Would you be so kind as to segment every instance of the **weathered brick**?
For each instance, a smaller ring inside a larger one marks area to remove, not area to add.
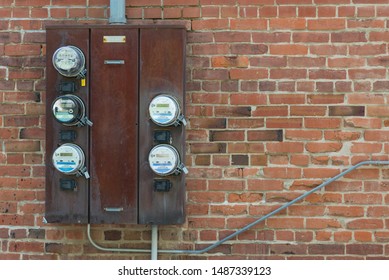
[[[210,141],[242,141],[245,139],[245,135],[244,131],[210,131]]]
[[[282,141],[283,139],[283,130],[256,130],[254,131],[248,131],[247,138],[248,141]]]

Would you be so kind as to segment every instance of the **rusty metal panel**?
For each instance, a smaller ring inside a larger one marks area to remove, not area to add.
[[[138,28],[127,28],[117,27],[115,28],[92,28],[91,33],[91,85],[90,117],[94,124],[91,128],[90,141],[90,161],[91,165],[90,196],[90,223],[137,223],[138,211],[138,170],[137,166],[138,158],[138,36]]]
[[[86,58],[87,69],[89,65],[89,29],[85,28],[79,28],[75,29],[69,28],[53,27],[47,29],[47,61],[46,67],[47,71],[46,78],[46,153],[45,157],[46,167],[46,198],[45,202],[46,210],[45,217],[48,222],[53,223],[88,223],[88,191],[89,185],[88,180],[83,177],[79,177],[62,174],[55,169],[52,163],[52,156],[55,149],[62,143],[59,136],[61,131],[66,130],[76,131],[77,136],[73,143],[81,147],[87,159],[89,157],[88,146],[88,127],[66,127],[53,119],[52,112],[52,104],[54,99],[61,94],[59,92],[59,84],[64,81],[74,82],[76,86],[76,90],[74,94],[81,98],[86,105],[89,101],[88,81],[89,77],[87,73],[85,86],[81,84],[80,78],[66,78],[62,76],[54,69],[51,59],[57,48],[68,45],[72,45],[81,49]],[[64,190],[60,188],[60,179],[70,179],[74,179],[78,188],[74,190]]]
[[[186,32],[184,28],[154,27],[156,28],[140,28],[140,56],[139,107],[142,108],[139,112],[139,138],[141,139],[139,144],[139,224],[180,224],[184,222],[185,216],[185,186],[184,175],[171,175],[162,178],[169,179],[172,183],[172,188],[167,192],[155,192],[153,186],[154,180],[159,178],[152,171],[148,164],[148,155],[150,151],[155,144],[153,140],[153,131],[162,129],[151,122],[148,112],[148,107],[151,100],[157,95],[163,93],[171,95],[175,97],[184,109],[185,63],[185,44]],[[172,135],[172,144],[178,151],[181,156],[181,160],[185,161],[184,133],[185,129],[181,126],[176,127],[175,126],[163,128],[170,130]]]

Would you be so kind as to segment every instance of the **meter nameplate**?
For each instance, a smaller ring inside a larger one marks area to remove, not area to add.
[[[150,151],[149,158],[149,164],[152,170],[159,175],[164,176],[174,173],[177,167],[180,163],[179,155],[176,149],[170,145],[162,144],[156,146]]]
[[[103,36],[103,43],[126,43],[126,36]]]
[[[149,113],[152,121],[161,126],[167,126],[171,125],[176,122],[179,116],[180,112],[180,108],[178,103],[172,96],[164,95],[159,95],[154,98],[151,102],[149,106]]]

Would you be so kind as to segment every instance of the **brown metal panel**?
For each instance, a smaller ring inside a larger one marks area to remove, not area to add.
[[[91,100],[90,104],[91,118],[94,124],[91,130],[90,140],[91,154],[90,160],[91,164],[91,174],[90,223],[137,223],[138,196],[137,187],[138,183],[137,154],[138,145],[137,141],[138,131],[138,29],[117,27],[115,29],[109,28],[95,28],[91,30],[91,56],[92,60],[91,79]]]
[[[186,33],[184,28],[179,29],[175,28],[157,27],[154,28],[140,29],[140,70],[139,93],[140,102],[139,123],[139,136],[141,140],[139,150],[139,224],[180,224],[184,222],[185,214],[185,183],[183,174],[176,176],[173,175],[164,177],[172,182],[173,186],[169,192],[155,192],[153,186],[154,181],[157,177],[150,168],[148,162],[148,155],[155,143],[153,141],[153,131],[162,129],[151,122],[148,112],[148,106],[153,97],[159,94],[164,93],[172,95],[176,98],[184,110],[185,60],[185,43]],[[181,126],[177,127],[167,127],[163,129],[171,130],[173,141],[172,145],[177,149],[181,156],[181,160],[185,160],[184,133],[184,127]]]
[[[81,86],[80,79],[74,78],[66,78],[60,75],[54,68],[52,64],[52,55],[58,48],[67,45],[74,45],[82,50],[86,58],[86,65],[89,66],[89,52],[88,48],[89,36],[89,29],[83,28],[74,29],[70,28],[53,27],[47,30],[46,35],[47,42],[46,89],[47,94],[46,101],[46,153],[45,157],[46,165],[46,209],[45,218],[50,223],[88,223],[88,181],[83,177],[70,176],[62,174],[55,169],[52,163],[52,155],[54,151],[61,143],[59,135],[61,130],[73,130],[77,132],[77,137],[74,143],[80,146],[83,150],[87,159],[89,155],[88,150],[88,127],[66,127],[55,121],[52,115],[52,103],[55,98],[60,95],[58,91],[58,86],[61,81],[74,81],[78,87],[74,94],[78,96],[87,104],[88,102],[88,75],[86,81],[86,86]],[[60,178],[71,178],[77,181],[77,188],[75,191],[61,190],[59,183]]]

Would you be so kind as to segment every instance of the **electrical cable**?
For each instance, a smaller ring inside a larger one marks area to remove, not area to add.
[[[263,221],[271,217],[290,206],[303,199],[309,195],[319,190],[342,177],[361,166],[366,165],[389,165],[389,161],[369,161],[371,160],[361,162],[349,168],[314,188],[308,191],[296,198],[265,215],[235,232],[205,248],[200,250],[158,250],[158,253],[175,254],[202,254],[207,252],[217,247],[227,241],[244,232]],[[91,226],[89,223],[87,226],[87,232],[88,238],[92,245],[96,248],[103,251],[119,252],[128,253],[149,253],[152,251],[149,249],[137,249],[115,248],[106,248],[99,245],[95,243],[91,237]]]

